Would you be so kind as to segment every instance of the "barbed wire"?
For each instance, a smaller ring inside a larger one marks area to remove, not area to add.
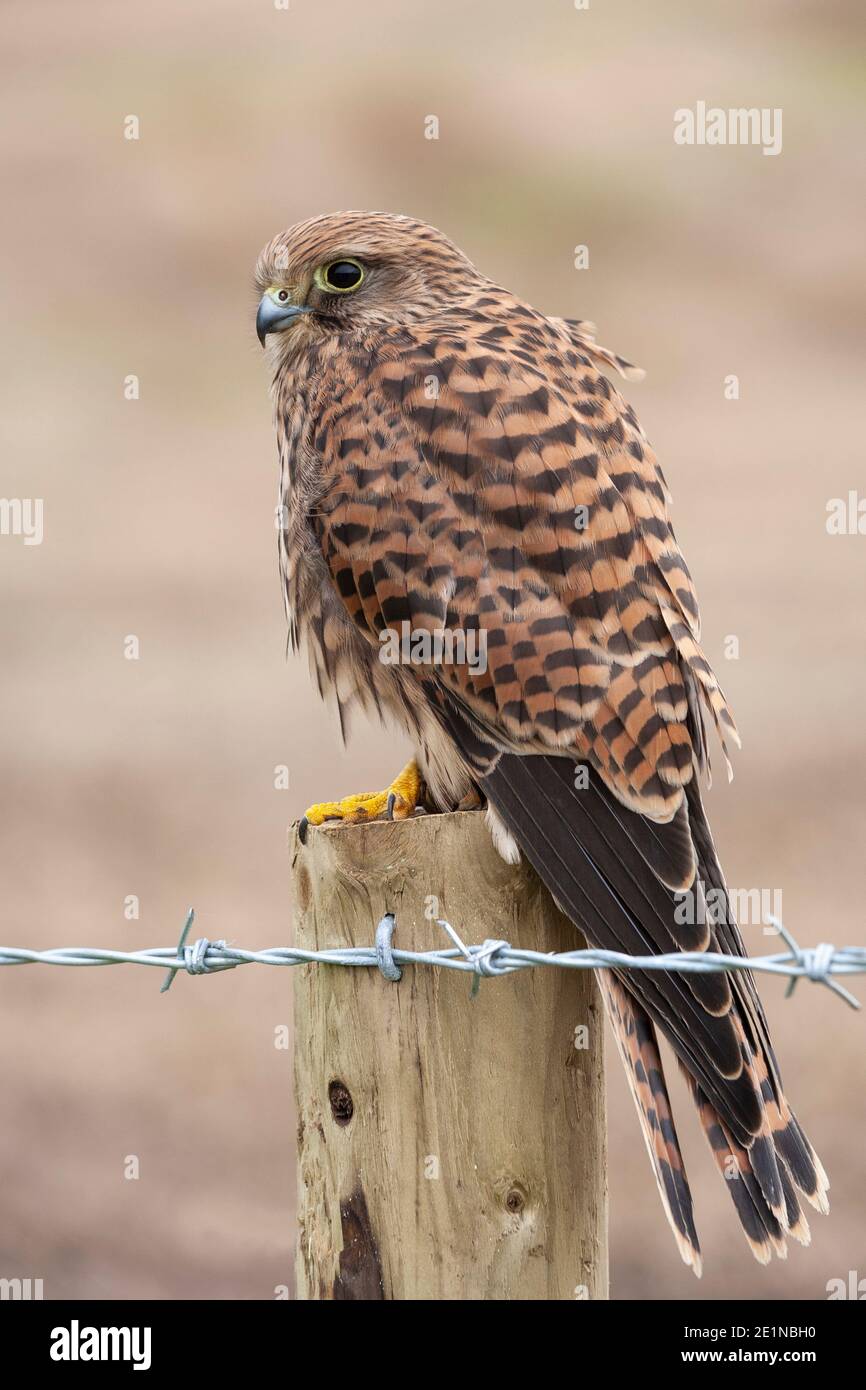
[[[180,970],[192,975],[210,974],[248,964],[295,966],[309,963],[378,969],[387,981],[400,981],[403,965],[429,965],[473,974],[473,994],[477,992],[481,978],[502,976],[527,968],[603,969],[669,971],[679,974],[752,971],[788,977],[788,997],[801,977],[825,985],[856,1010],[861,1008],[859,1001],[834,978],[866,973],[866,947],[836,947],[825,942],[815,947],[801,948],[779,919],[767,916],[766,922],[784,939],[788,951],[761,957],[745,957],[703,952],[674,952],[660,955],[638,956],[595,948],[549,953],[516,948],[503,939],[489,939],[477,946],[466,946],[450,923],[437,917],[436,922],[454,942],[454,947],[422,952],[393,948],[396,915],[387,912],[378,925],[374,945],[307,951],[292,947],[277,947],[249,952],[224,941],[202,937],[186,945],[196,913],[190,908],[177,947],[161,947],[129,952],[83,947],[69,947],[38,951],[0,946],[0,967],[33,964],[79,967],[136,964],[167,970],[161,992],[167,991]]]

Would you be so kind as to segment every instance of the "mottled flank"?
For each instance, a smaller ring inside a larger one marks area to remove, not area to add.
[[[449,808],[477,788],[493,807],[503,843],[518,845],[591,943],[638,954],[700,949],[746,954],[737,926],[725,917],[680,924],[675,895],[725,884],[703,811],[696,773],[709,769],[703,715],[708,710],[722,740],[738,741],[731,713],[701,646],[697,595],[670,525],[668,486],[638,420],[604,373],[608,367],[633,380],[639,370],[596,343],[591,323],[546,316],[484,277],[442,233],[410,218],[381,213],[343,213],[310,220],[275,238],[259,258],[256,288],[271,301],[304,309],[267,335],[280,454],[280,554],[292,643],[304,637],[319,690],[335,694],[344,730],[353,705],[376,710],[410,732],[433,805]],[[761,1008],[751,976],[624,974],[608,983],[607,998],[664,1205],[684,1258],[699,1272],[699,1249],[653,1027],[665,1034],[686,1071],[714,1151],[743,1175],[731,1193],[753,1249],[762,1260],[786,1231],[808,1238],[794,1189],[825,1208],[826,1178],[786,1103]],[[487,664],[386,664],[379,660],[381,633],[478,630]],[[329,292],[321,270],[345,258],[361,266],[364,279],[350,293]]]

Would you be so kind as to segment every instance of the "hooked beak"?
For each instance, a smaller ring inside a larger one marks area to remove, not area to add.
[[[264,349],[267,334],[285,330],[299,315],[310,312],[308,306],[300,306],[289,303],[280,303],[272,297],[270,293],[265,293],[259,303],[256,319],[256,330],[258,338]]]

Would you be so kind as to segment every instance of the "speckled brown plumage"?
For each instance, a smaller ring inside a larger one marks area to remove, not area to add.
[[[523,851],[591,943],[639,953],[689,949],[745,951],[735,922],[724,920],[693,928],[677,925],[674,893],[723,880],[700,802],[696,773],[708,767],[703,711],[708,711],[723,741],[738,741],[733,719],[701,646],[695,588],[672,531],[666,481],[635,415],[603,372],[610,367],[629,379],[637,369],[596,343],[591,324],[544,315],[487,279],[436,228],[386,214],[350,213],[312,219],[275,238],[260,256],[256,282],[272,317],[275,294],[302,312],[267,333],[282,475],[280,551],[292,641],[305,638],[319,689],[335,693],[343,724],[353,704],[375,709],[410,731],[434,802],[447,808],[476,786],[488,800],[496,828]],[[629,974],[608,988],[609,1011],[627,1066],[665,1205],[685,1259],[700,1267],[688,1191],[672,1121],[661,1138],[648,1115],[670,1114],[651,1022],[667,1036],[691,1080],[699,1109],[742,1160],[765,1208],[760,1257],[786,1227],[802,1234],[793,1184],[821,1206],[827,1181],[788,1109],[751,977]],[[465,662],[388,665],[379,660],[382,634],[475,630],[486,642],[486,670]],[[353,293],[329,293],[316,269],[347,258],[362,268],[364,280]],[[654,1093],[633,1069],[650,1058],[662,1088]]]

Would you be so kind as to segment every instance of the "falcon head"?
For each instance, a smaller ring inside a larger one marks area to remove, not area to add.
[[[316,337],[378,324],[410,323],[454,304],[486,282],[467,258],[438,229],[406,216],[384,213],[350,212],[325,215],[302,222],[274,238],[259,256],[255,284],[260,295],[255,328],[263,347],[268,334],[286,335],[280,340],[295,347]]]

